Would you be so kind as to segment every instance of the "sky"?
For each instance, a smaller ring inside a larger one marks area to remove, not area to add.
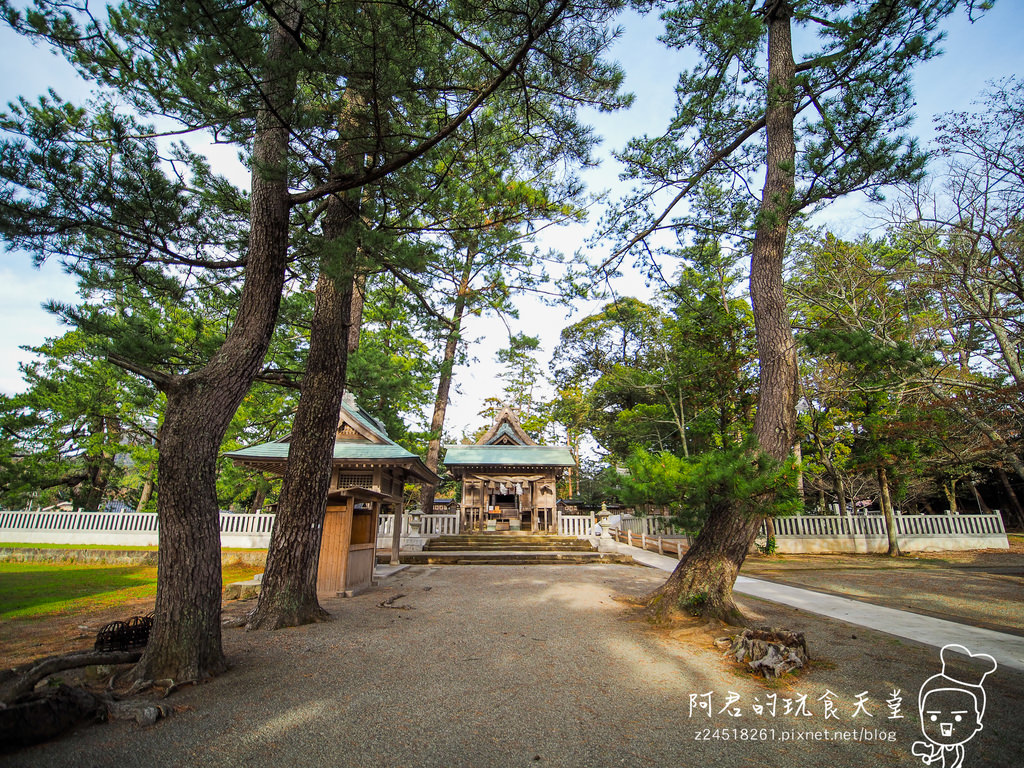
[[[925,145],[933,137],[932,116],[948,111],[981,109],[974,103],[988,82],[1024,71],[1024,48],[1021,44],[1021,31],[1024,27],[1024,2],[1000,0],[993,10],[972,25],[961,12],[948,22],[943,55],[919,67],[915,74],[916,121],[912,129]],[[622,17],[623,34],[610,55],[621,63],[626,73],[625,89],[636,95],[632,108],[609,114],[592,113],[584,115],[604,141],[598,153],[602,166],[583,175],[592,192],[608,192],[613,199],[629,190],[618,180],[619,168],[609,151],[623,147],[634,134],[661,132],[672,113],[676,75],[681,67],[680,55],[656,42],[662,24],[656,16],[641,17],[631,14]],[[35,345],[66,330],[41,306],[48,300],[75,301],[75,284],[55,262],[36,267],[24,252],[0,252],[0,392],[11,394],[25,388],[18,367],[32,356],[20,347]],[[470,340],[470,365],[457,370],[445,433],[453,440],[484,425],[478,414],[484,398],[501,395],[501,383],[495,379],[495,353],[507,344],[509,330],[501,320],[476,317],[465,333]],[[5,27],[0,28],[0,103],[5,104],[19,96],[34,98],[51,88],[67,98],[80,98],[87,92],[64,61],[41,47],[35,47]],[[512,331],[541,337],[541,362],[547,365],[557,344],[561,329],[600,307],[600,301],[578,306],[570,316],[565,308],[550,308],[524,296]],[[852,197],[835,202],[817,218],[845,236],[862,231],[872,220],[862,197]],[[571,253],[587,243],[592,223],[545,230],[539,246]],[[629,273],[614,288],[621,295],[640,295],[644,290],[642,279]],[[596,259],[611,249],[599,244],[590,249]]]

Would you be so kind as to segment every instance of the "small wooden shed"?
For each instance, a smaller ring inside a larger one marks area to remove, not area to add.
[[[317,591],[324,596],[353,595],[371,586],[376,554],[376,541],[379,516],[382,510],[394,512],[395,522],[391,545],[391,562],[398,563],[402,513],[404,509],[404,487],[406,482],[435,484],[440,480],[419,458],[390,439],[383,424],[357,405],[352,395],[346,392],[341,409],[334,449],[332,473],[322,534],[318,568]],[[291,436],[279,440],[232,452],[226,455],[241,465],[261,470],[282,473],[286,464]]]

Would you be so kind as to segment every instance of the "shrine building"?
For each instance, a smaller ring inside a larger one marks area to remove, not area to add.
[[[564,474],[571,473],[577,464],[568,446],[539,446],[525,431],[513,411],[504,407],[487,433],[474,445],[447,445],[443,464],[455,478],[461,481],[461,530],[521,530],[557,532],[557,484]]]

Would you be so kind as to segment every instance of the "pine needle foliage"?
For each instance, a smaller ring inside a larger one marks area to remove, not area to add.
[[[731,508],[741,511],[746,516],[787,516],[799,513],[801,503],[796,487],[796,468],[792,459],[780,463],[757,449],[752,440],[686,458],[666,452],[652,453],[640,448],[634,450],[628,462],[629,476],[623,479],[625,502],[636,504],[652,504],[668,507],[674,523],[688,531],[697,531],[713,512]]]

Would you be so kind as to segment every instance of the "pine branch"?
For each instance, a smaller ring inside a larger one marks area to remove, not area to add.
[[[172,375],[144,366],[138,364],[115,353],[109,353],[107,356],[107,361],[114,365],[123,369],[141,376],[149,380],[161,390],[166,390],[174,379]]]
[[[562,0],[549,17],[538,29],[532,30],[524,42],[498,75],[483,87],[465,108],[442,129],[412,149],[397,154],[391,161],[366,172],[342,176],[305,192],[292,194],[289,203],[293,206],[317,200],[327,195],[360,187],[378,181],[421,157],[455,132],[513,73],[525,59],[537,41],[550,30],[569,5],[569,0]]]

